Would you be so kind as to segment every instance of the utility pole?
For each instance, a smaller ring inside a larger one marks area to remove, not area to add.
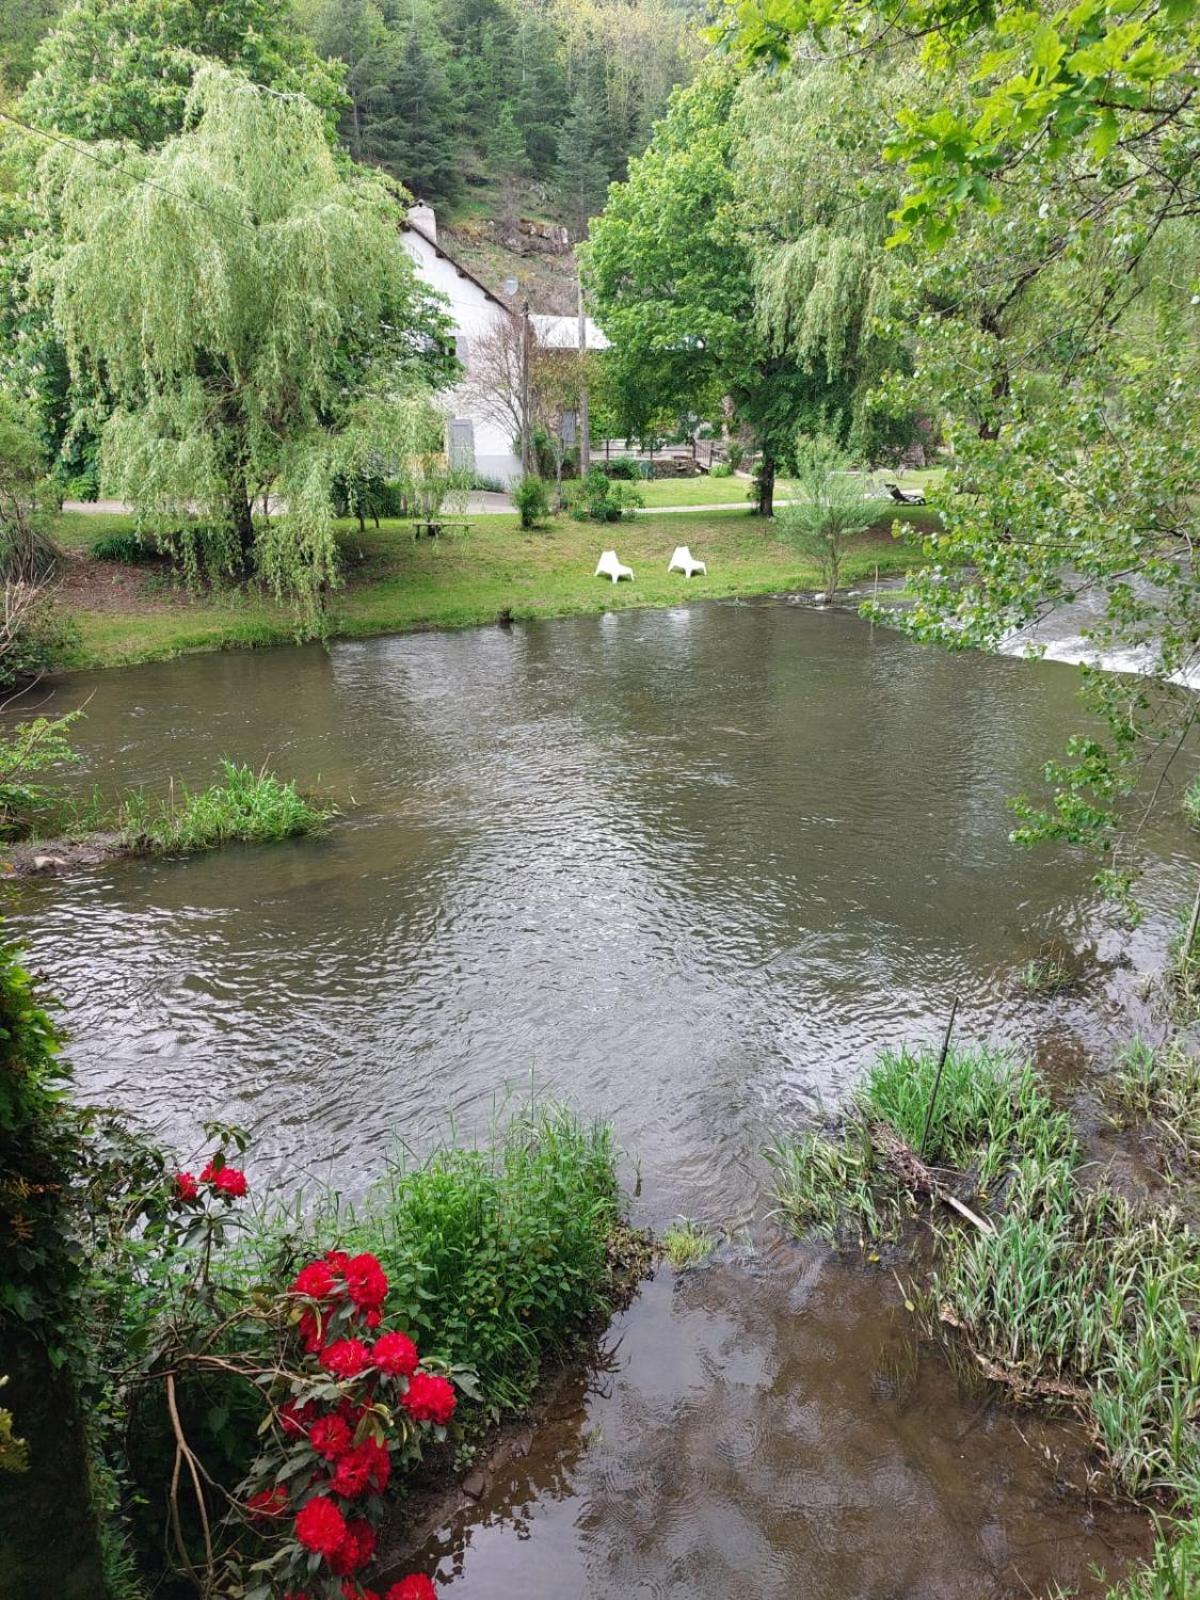
[[[577,267],[578,295],[578,342],[580,374],[578,412],[579,468],[581,478],[590,470],[590,427],[588,385],[588,363],[586,317],[582,277]]]
[[[522,472],[528,475],[531,465],[530,392],[530,306],[528,296],[523,300],[522,315]]]

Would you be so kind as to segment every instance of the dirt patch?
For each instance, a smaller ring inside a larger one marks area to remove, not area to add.
[[[205,597],[191,595],[179,584],[177,570],[167,557],[153,558],[135,567],[117,562],[99,560],[82,551],[68,550],[63,553],[57,579],[56,599],[64,610],[111,614],[150,613],[189,608]]]
[[[5,876],[20,878],[57,875],[100,866],[117,859],[126,858],[138,853],[122,833],[98,832],[77,839],[62,838],[44,841],[21,841],[4,846],[2,853],[2,871]]]

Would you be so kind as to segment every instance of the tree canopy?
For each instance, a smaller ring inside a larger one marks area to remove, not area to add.
[[[862,6],[835,0],[765,0],[729,8],[727,38],[744,57],[785,63],[784,76],[812,73],[813,61],[882,62],[900,88],[872,158],[861,161],[859,189],[888,166],[898,187],[889,221],[896,301],[909,330],[913,372],[904,387],[926,414],[942,419],[955,458],[938,499],[944,525],[928,539],[929,568],[913,580],[917,601],[903,622],[914,634],[957,648],[995,645],[1062,606],[1085,600],[1093,617],[1086,631],[1098,665],[1085,672],[1085,692],[1108,732],[1092,729],[1046,770],[1053,792],[1048,804],[1023,803],[1021,839],[1053,837],[1115,851],[1137,837],[1132,822],[1163,792],[1162,781],[1195,718],[1195,696],[1185,688],[1200,655],[1200,592],[1190,554],[1197,536],[1198,334],[1196,259],[1200,198],[1195,90],[1200,69],[1200,22],[1192,4],[1085,0],[1073,7],[957,6],[946,0],[881,0]],[[835,110],[828,142],[836,162],[845,125]],[[1097,669],[1113,660],[1139,663],[1139,677]],[[1121,862],[1104,876],[1117,889],[1127,880]],[[1156,780],[1138,788],[1148,766]]]
[[[224,0],[217,6],[202,0],[73,0],[36,52],[37,69],[21,102],[24,116],[38,125],[84,140],[120,139],[153,149],[182,128],[190,86],[202,61],[219,61],[245,74],[251,81],[285,91],[301,92],[332,118],[342,103],[341,70],[320,59],[300,29],[286,0]]]
[[[398,475],[429,446],[428,380],[443,381],[450,371],[442,315],[419,285],[396,233],[401,212],[384,182],[362,173],[344,173],[329,148],[319,112],[304,97],[270,94],[223,68],[201,68],[188,94],[184,130],[151,155],[111,144],[100,148],[108,164],[56,147],[42,159],[42,190],[58,218],[61,240],[41,268],[74,380],[98,396],[101,478],[106,491],[133,504],[159,528],[181,527],[193,566],[239,573],[251,562],[277,592],[297,598],[311,621],[321,589],[338,581],[331,498],[333,480],[384,462]],[[253,520],[253,505],[271,492],[282,503],[278,516]]]

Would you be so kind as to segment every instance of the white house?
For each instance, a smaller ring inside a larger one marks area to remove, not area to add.
[[[473,345],[514,313],[512,308],[439,245],[436,216],[432,208],[421,203],[410,207],[401,236],[421,276],[447,299],[459,361],[471,373]],[[441,396],[449,414],[447,448],[455,464],[473,464],[477,475],[509,484],[521,476],[521,464],[510,430],[468,387],[458,387]],[[530,315],[531,334],[540,344],[556,348],[578,348],[578,321],[577,317]],[[586,320],[586,340],[588,349],[606,348],[608,342],[590,318]]]

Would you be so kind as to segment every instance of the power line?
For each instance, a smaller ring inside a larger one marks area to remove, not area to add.
[[[105,170],[122,174],[136,184],[157,190],[182,203],[192,205],[223,221],[230,221],[252,232],[258,231],[241,218],[225,216],[195,197],[187,195],[153,179],[137,175],[118,162],[107,161],[93,149],[61,135],[31,125],[8,112],[0,109],[0,119],[20,129],[24,132],[62,146],[93,161]]]

